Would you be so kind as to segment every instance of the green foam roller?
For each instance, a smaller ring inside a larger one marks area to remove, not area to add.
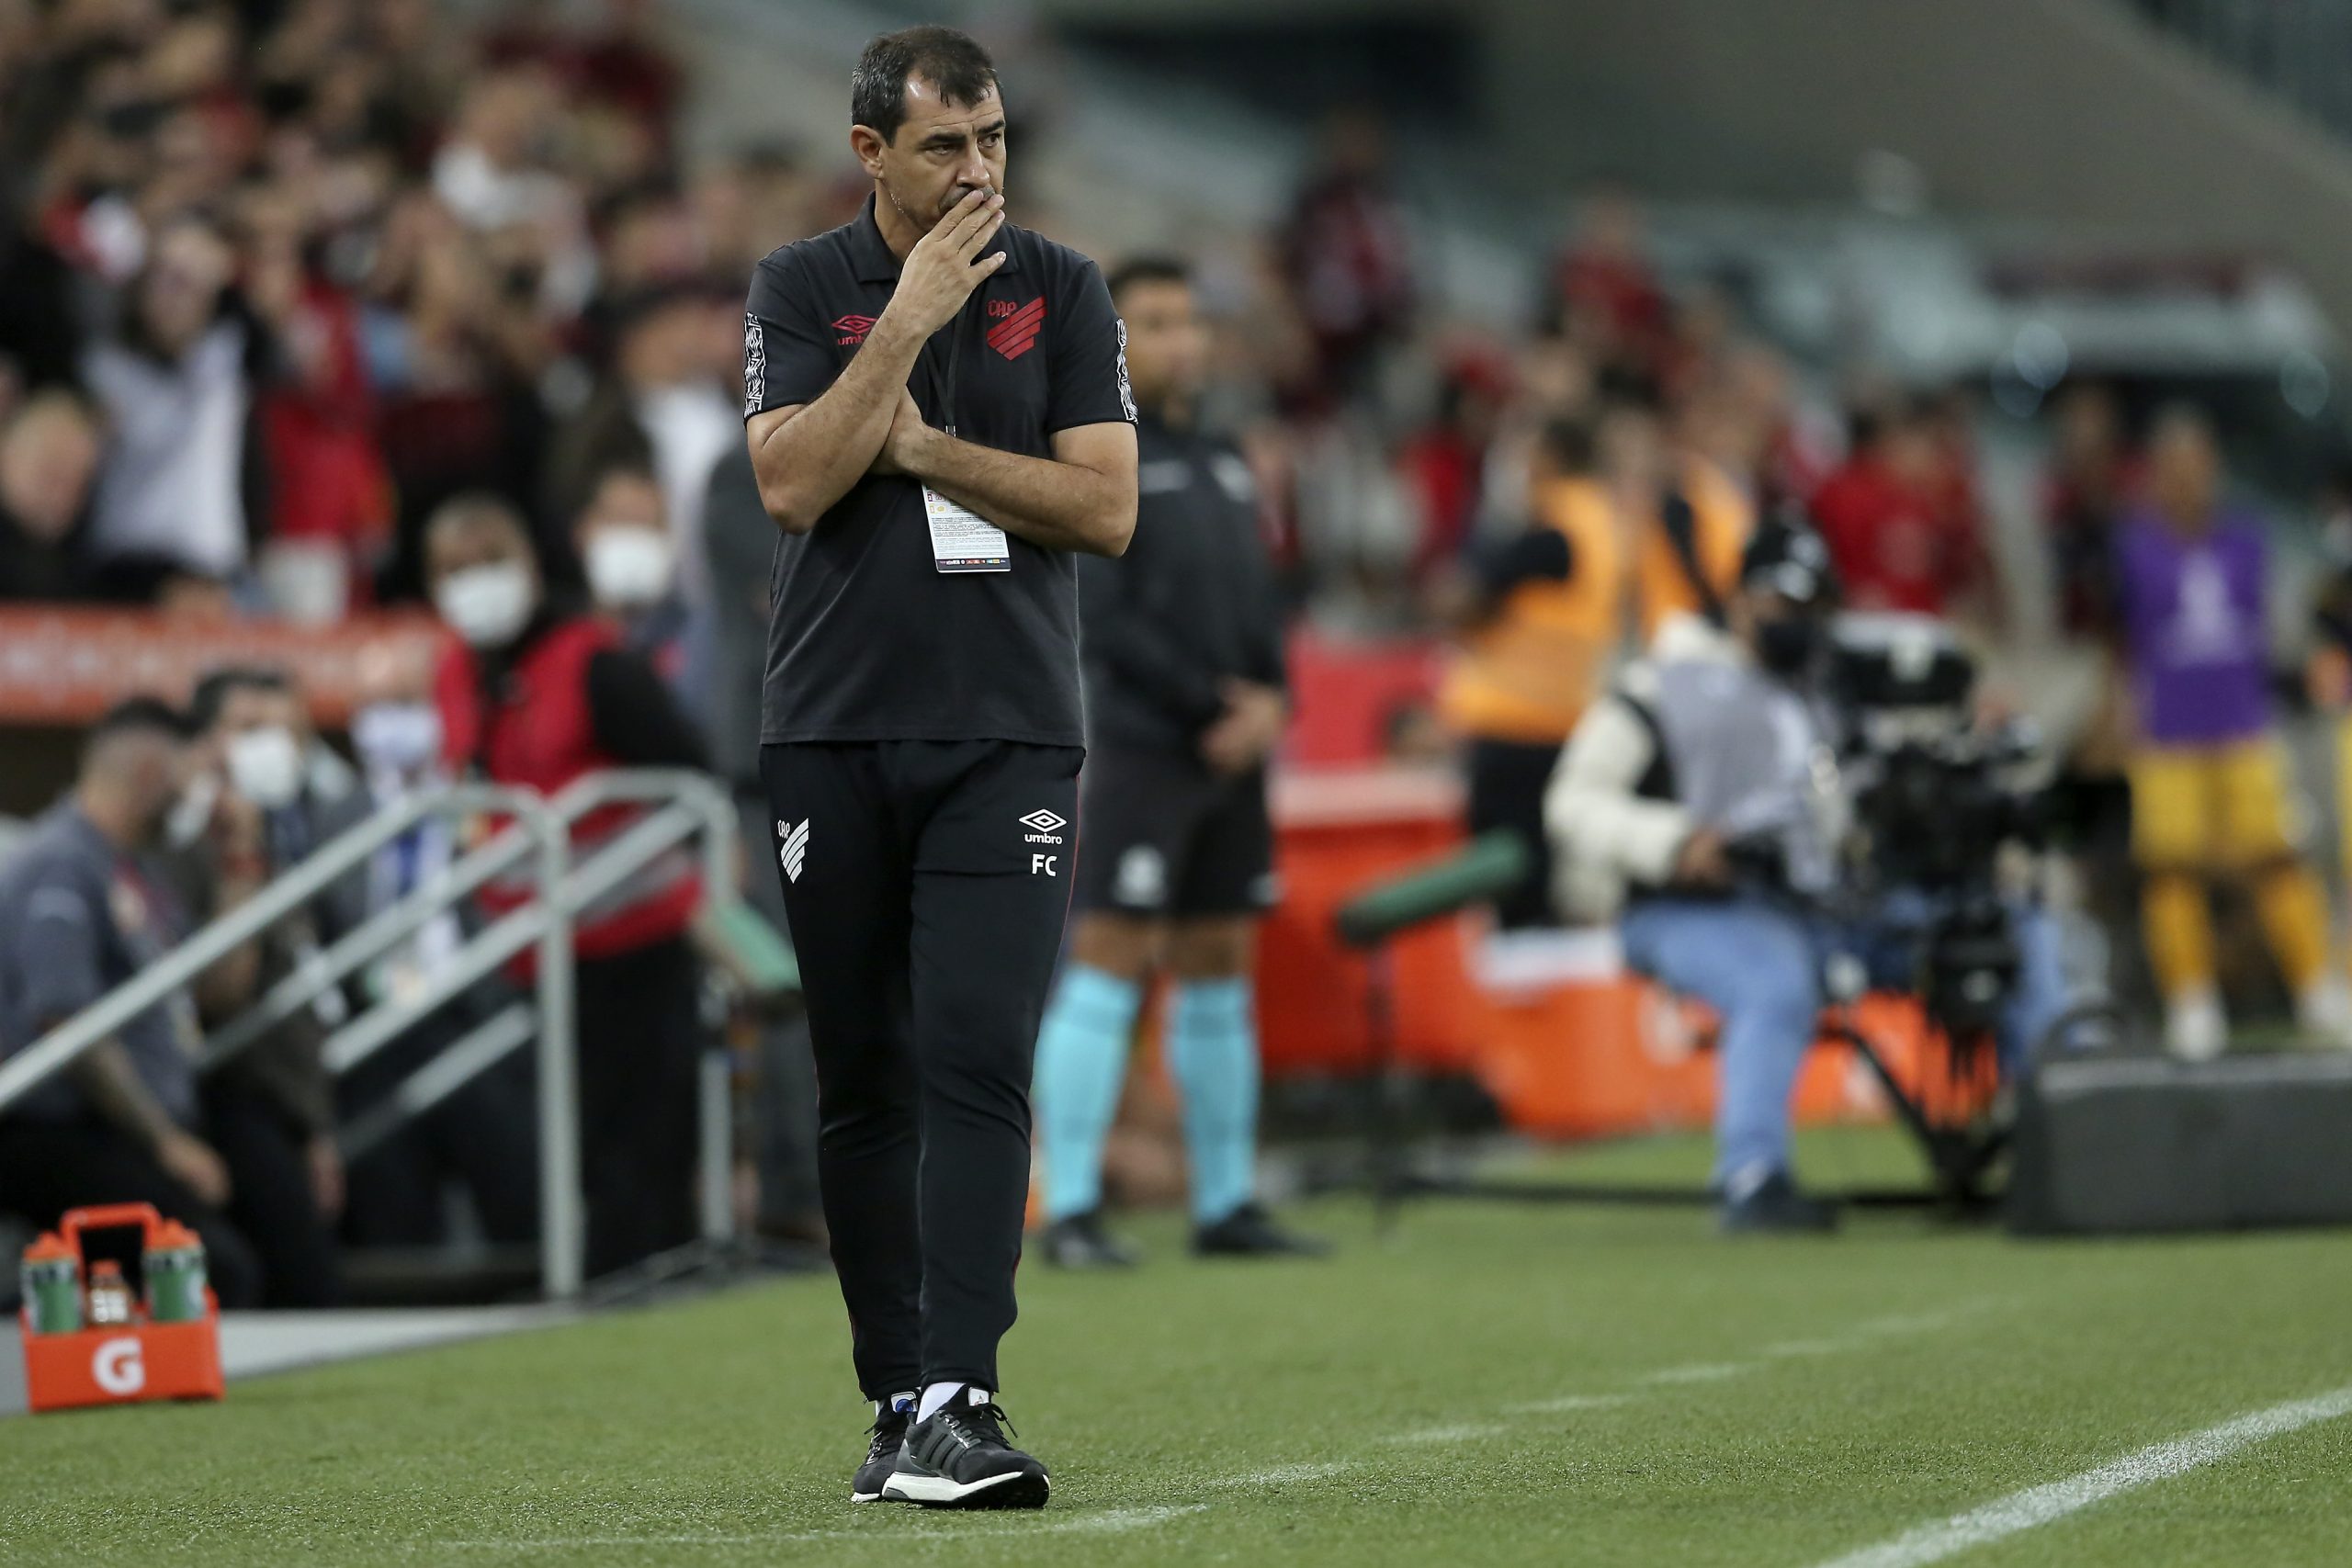
[[[1486,833],[1454,853],[1400,874],[1353,897],[1335,914],[1335,927],[1341,940],[1351,946],[1367,947],[1420,923],[1510,892],[1528,875],[1533,860],[1529,847],[1519,834],[1504,829]]]
[[[712,899],[695,921],[695,935],[706,954],[720,964],[754,996],[777,996],[797,991],[800,982],[797,958],[788,942],[759,911],[740,899]]]

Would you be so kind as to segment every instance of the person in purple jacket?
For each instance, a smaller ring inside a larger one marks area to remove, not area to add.
[[[2293,788],[2268,699],[2265,540],[2258,519],[2222,502],[2221,456],[2212,428],[2201,412],[2177,405],[2158,415],[2149,439],[2147,502],[2126,518],[2117,534],[2118,575],[2139,733],[2131,772],[2134,853],[2143,872],[2143,924],[2150,962],[2166,1005],[2166,1045],[2184,1058],[2207,1059],[2226,1049],[2228,1030],[2216,983],[2207,881],[2219,875],[2242,876],[2251,887],[2268,943],[2297,1003],[2302,1027],[2341,1044],[2352,1034],[2352,996],[2327,959],[2329,912],[2324,887],[2300,847],[2305,811]]]

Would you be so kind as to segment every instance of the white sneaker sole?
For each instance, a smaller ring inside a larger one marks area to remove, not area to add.
[[[910,1502],[933,1507],[1016,1508],[1044,1506],[1051,1488],[1047,1476],[1015,1471],[962,1484],[944,1476],[926,1476],[894,1473],[884,1484],[881,1495],[886,1500]]]

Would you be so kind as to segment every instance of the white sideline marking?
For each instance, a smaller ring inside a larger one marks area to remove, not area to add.
[[[1211,1480],[1206,1484],[1214,1489],[1229,1490],[1298,1484],[1329,1478],[1358,1468],[1354,1461],[1296,1463]]]
[[[1593,1395],[1587,1394],[1570,1395],[1506,1406],[1506,1413],[1515,1415],[1543,1415],[1564,1414],[1621,1407],[1634,1401],[1634,1394],[1616,1393]]]
[[[435,1548],[546,1551],[659,1546],[726,1546],[884,1539],[874,1529],[833,1530],[744,1534],[650,1534],[507,1540],[481,1539],[413,1543],[412,1549]],[[1208,1509],[1209,1504],[1192,1504],[1110,1510],[1038,1523],[1010,1523],[995,1529],[974,1529],[975,1521],[888,1536],[899,1549],[932,1544],[969,1541],[977,1536],[1025,1536],[1046,1533],[1116,1533],[1148,1528]]]
[[[1408,1445],[1465,1443],[1504,1435],[1509,1429],[1498,1423],[1436,1426],[1391,1435],[1382,1439],[1389,1444]]]
[[[2271,1406],[2173,1441],[2153,1446],[2068,1479],[2021,1491],[1966,1513],[1917,1528],[1888,1541],[1832,1560],[1821,1568],[1920,1568],[1970,1549],[2052,1522],[2117,1495],[2223,1460],[2260,1441],[2352,1414],[2352,1385],[2325,1394]]]
[[[1735,1362],[1692,1364],[1666,1368],[1644,1375],[1636,1381],[1644,1384],[1663,1386],[1686,1385],[1726,1381],[1750,1371],[1748,1364]]]
[[[1178,1517],[1207,1511],[1208,1504],[1191,1504],[1118,1509],[1045,1524],[1033,1530],[1015,1527],[1001,1533],[1069,1533],[1121,1532],[1155,1526]],[[942,1530],[940,1539],[958,1539],[960,1534]]]
[[[1841,1354],[1853,1348],[1852,1342],[1829,1339],[1795,1339],[1767,1346],[1758,1353],[1766,1358],[1780,1359],[1837,1355]]]

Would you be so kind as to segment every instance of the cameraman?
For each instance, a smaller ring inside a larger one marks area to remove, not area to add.
[[[1920,899],[1898,891],[1849,921],[1829,912],[1850,805],[1835,778],[1832,727],[1811,689],[1824,650],[1833,583],[1820,538],[1805,531],[1768,525],[1749,542],[1721,626],[1694,615],[1668,621],[1653,647],[1578,723],[1545,797],[1545,820],[1559,868],[1555,890],[1569,919],[1618,921],[1628,966],[1712,1006],[1721,1019],[1715,1181],[1724,1231],[1815,1231],[1833,1227],[1836,1210],[1796,1190],[1789,1170],[1790,1097],[1823,1001],[1822,965],[1836,952],[1860,955],[1876,983],[1901,983],[1916,954]],[[2056,1014],[2062,991],[2053,932],[2030,913],[2011,919],[2020,979],[2005,1021],[2003,1058]]]

